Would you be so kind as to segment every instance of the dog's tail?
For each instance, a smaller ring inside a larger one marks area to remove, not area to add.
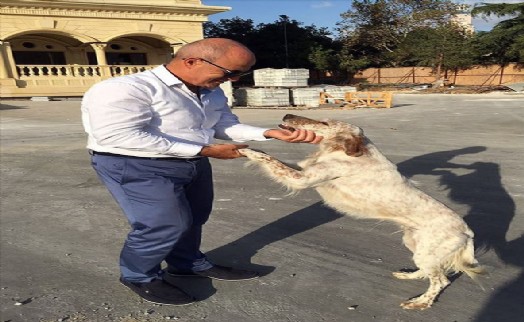
[[[487,275],[487,270],[481,265],[480,265],[475,257],[473,240],[473,236],[467,236],[466,243],[453,254],[447,266],[448,270],[457,273],[462,272],[466,274],[471,278],[477,282],[483,288],[477,278],[481,275]]]

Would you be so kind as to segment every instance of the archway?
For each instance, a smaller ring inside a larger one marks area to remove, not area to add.
[[[47,65],[85,64],[88,62],[82,46],[82,42],[76,39],[58,34],[44,33],[28,33],[16,37],[10,38],[9,41],[13,55],[16,64]]]
[[[41,29],[42,30],[27,30],[6,36],[5,41],[10,42],[10,50],[13,52],[13,56],[16,64],[49,65],[87,64],[87,60],[84,43],[96,42],[96,39],[84,35],[80,35],[75,33]]]
[[[133,62],[144,62],[149,65],[156,65],[163,64],[169,61],[172,57],[177,48],[186,43],[185,41],[160,35],[149,33],[131,33],[129,34],[114,36],[106,40],[107,45],[106,50],[106,55],[109,65],[111,61],[115,64],[133,64]]]

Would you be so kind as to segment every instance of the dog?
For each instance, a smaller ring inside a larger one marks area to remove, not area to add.
[[[357,126],[336,120],[319,121],[299,116],[289,114],[284,117],[280,127],[287,130],[302,129],[310,130],[323,137],[319,145],[318,151],[299,163],[300,170],[293,169],[273,157],[262,152],[246,148],[238,150],[240,153],[262,168],[269,177],[293,191],[313,187],[320,194],[325,204],[341,213],[352,217],[390,221],[399,225],[403,233],[403,243],[413,254],[413,260],[418,269],[411,272],[399,271],[392,274],[398,279],[429,279],[429,288],[421,295],[402,302],[401,307],[405,309],[426,309],[431,307],[438,295],[450,284],[447,275],[462,272],[474,279],[485,271],[479,264],[474,255],[473,233],[460,216],[443,204],[413,186],[364,134],[362,129]]]

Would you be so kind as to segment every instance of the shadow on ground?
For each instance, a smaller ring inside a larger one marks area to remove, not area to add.
[[[468,154],[475,154],[483,152],[487,148],[480,146],[474,146],[461,149],[436,152],[416,157],[398,164],[398,170],[408,178],[417,175],[427,175],[438,176],[442,187],[448,190],[450,199],[456,203],[469,206],[469,210],[464,219],[475,233],[475,241],[476,249],[480,251],[494,251],[500,260],[509,265],[524,268],[524,236],[510,241],[506,240],[506,234],[514,216],[516,208],[515,203],[502,184],[499,164],[490,162],[476,162],[469,164],[462,164],[450,162],[455,157]],[[514,280],[509,282],[501,289],[496,292],[482,310],[475,317],[475,322],[505,321],[519,321],[524,314],[524,272]],[[466,170],[466,174],[458,175],[452,172],[458,169]]]
[[[344,216],[330,209],[318,202],[308,207],[295,212],[262,227],[244,236],[237,240],[206,253],[211,259],[216,258],[228,258],[231,262],[250,269],[254,269],[260,272],[262,276],[266,275],[272,272],[276,268],[271,266],[264,266],[252,264],[251,259],[256,255],[258,251],[270,244],[309,230],[337,219]]]
[[[0,103],[0,112],[1,110],[5,110],[22,109],[26,109],[26,107],[21,106],[17,106],[11,105]]]
[[[232,242],[205,253],[211,259],[210,260],[219,264],[258,271],[262,277],[274,271],[276,267],[253,264],[252,259],[260,250],[269,245],[276,242],[301,233],[335,220],[342,217],[342,215],[322,205],[322,203],[318,202],[308,207],[292,213],[282,218],[264,226]],[[200,300],[203,300],[213,295],[216,291],[210,279],[195,279],[188,282],[182,278],[176,280],[175,284]],[[167,276],[166,278],[171,280],[176,278]]]

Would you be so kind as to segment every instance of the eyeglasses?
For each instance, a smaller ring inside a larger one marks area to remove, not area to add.
[[[216,67],[220,69],[224,72],[224,77],[227,78],[232,78],[241,77],[252,73],[252,70],[246,71],[230,70],[225,68],[205,59],[201,58],[195,58],[193,59],[198,59]]]

